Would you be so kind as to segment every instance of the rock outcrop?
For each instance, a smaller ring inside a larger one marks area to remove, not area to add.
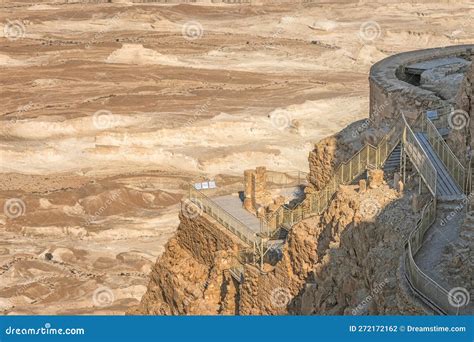
[[[309,154],[308,160],[310,172],[308,180],[316,190],[321,190],[334,175],[334,172],[341,163],[346,162],[359,150],[367,143],[374,145],[379,141],[386,132],[383,130],[375,129],[369,120],[361,120],[351,124],[338,133],[334,135],[321,140],[315,144],[314,148]]]
[[[375,189],[369,189],[362,195],[356,186],[342,186],[323,215],[303,221],[293,227],[283,248],[281,260],[274,266],[266,265],[265,273],[249,263],[244,266],[242,283],[237,282],[228,272],[236,263],[237,249],[244,249],[243,245],[215,221],[204,214],[191,220],[181,214],[177,236],[168,243],[165,254],[158,260],[152,273],[148,290],[141,302],[140,306],[131,313],[146,314],[238,314],[245,315],[290,314],[396,314],[423,313],[422,308],[408,298],[402,286],[402,276],[399,269],[404,246],[402,242],[414,225],[417,216],[406,214],[411,202],[408,195],[402,196],[385,184]]]
[[[243,247],[242,243],[231,234],[220,227],[218,223],[205,214],[191,218],[181,214],[180,221],[176,236],[168,242],[165,252],[158,260],[151,274],[147,292],[144,296],[139,307],[131,311],[131,313],[146,314],[174,315],[179,314],[236,314],[235,300],[236,292],[236,285],[228,273],[229,268],[235,263],[236,254],[238,249]]]
[[[314,276],[306,285],[301,295],[301,306],[297,312],[304,314],[336,314],[340,315],[387,314],[419,314],[424,312],[421,306],[409,299],[403,287],[403,275],[400,268],[404,248],[403,244],[404,238],[415,224],[415,217],[406,210],[409,206],[409,196],[400,197],[394,189],[390,189],[386,186],[369,190],[363,194],[356,191],[354,186],[343,187],[322,218],[322,223],[331,233],[326,236],[326,240],[320,239],[320,248],[325,249],[324,255],[314,267]]]

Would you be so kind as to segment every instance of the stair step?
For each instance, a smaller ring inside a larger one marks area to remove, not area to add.
[[[438,131],[442,137],[444,137],[448,135],[449,135],[449,134],[451,130],[450,128],[439,128]]]
[[[424,133],[415,133],[416,136],[426,153],[428,157],[436,169],[438,175],[437,184],[437,191],[439,196],[461,195],[462,194],[453,180],[442,162],[437,155],[428,141]]]
[[[398,144],[391,153],[386,160],[383,166],[383,170],[386,171],[391,171],[399,168],[401,157],[401,144]]]

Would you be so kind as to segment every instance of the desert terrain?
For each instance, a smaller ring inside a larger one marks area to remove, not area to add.
[[[470,1],[338,1],[323,3],[255,6],[218,4],[164,5],[153,3],[67,3],[63,1],[21,1],[0,2],[0,92],[3,105],[0,114],[0,282],[0,314],[122,314],[137,304],[146,290],[150,269],[177,227],[180,200],[186,193],[188,183],[200,179],[214,179],[218,186],[231,184],[246,169],[261,165],[276,171],[308,171],[308,153],[316,142],[359,120],[361,126],[368,115],[369,92],[367,79],[370,66],[375,62],[394,53],[425,48],[474,42],[474,4]]]

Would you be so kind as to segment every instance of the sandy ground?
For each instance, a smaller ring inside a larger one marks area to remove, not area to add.
[[[5,1],[0,4],[0,80],[2,99],[0,135],[0,204],[4,209],[0,214],[0,310],[7,314],[104,313],[120,314],[138,302],[145,290],[148,270],[177,226],[178,203],[186,191],[186,183],[198,177],[218,178],[223,181],[259,164],[278,171],[307,170],[307,156],[314,142],[338,131],[352,122],[368,116],[368,71],[372,63],[396,52],[439,46],[474,42],[473,5],[471,1],[378,2],[358,1],[341,3],[263,7],[136,4],[67,4],[57,1],[27,1]]]

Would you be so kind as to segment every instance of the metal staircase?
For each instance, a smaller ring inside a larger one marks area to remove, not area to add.
[[[435,168],[438,176],[437,179],[437,197],[458,196],[462,196],[462,191],[458,187],[458,186],[449,173],[445,166],[436,153],[433,148],[430,144],[428,140],[427,133],[419,132],[414,134],[415,135],[430,160]]]
[[[401,144],[398,144],[394,149],[383,165],[383,170],[386,172],[392,172],[400,169],[401,156],[402,156]]]
[[[457,300],[450,291],[441,285],[426,273],[430,273],[426,266],[432,264],[428,260],[433,253],[440,253],[441,244],[435,242],[443,240],[436,236],[434,231],[430,231],[430,241],[436,244],[437,250],[430,253],[428,246],[424,245],[425,241],[425,236],[434,224],[439,225],[439,217],[437,217],[437,201],[450,200],[454,198],[463,198],[463,191],[468,192],[466,184],[470,183],[473,179],[466,179],[466,171],[429,119],[424,114],[416,121],[413,129],[402,115],[405,126],[402,143],[403,158],[408,157],[411,161],[432,196],[431,200],[422,210],[421,217],[413,231],[409,235],[405,248],[405,274],[409,286],[416,295],[427,305],[437,312],[444,314],[457,314],[462,313],[462,309],[453,305]],[[417,263],[416,259],[425,267],[425,273]],[[450,234],[451,240],[456,238],[457,234]],[[423,253],[416,258],[421,249]],[[447,233],[443,237],[445,243]],[[404,161],[403,173],[406,165]]]

